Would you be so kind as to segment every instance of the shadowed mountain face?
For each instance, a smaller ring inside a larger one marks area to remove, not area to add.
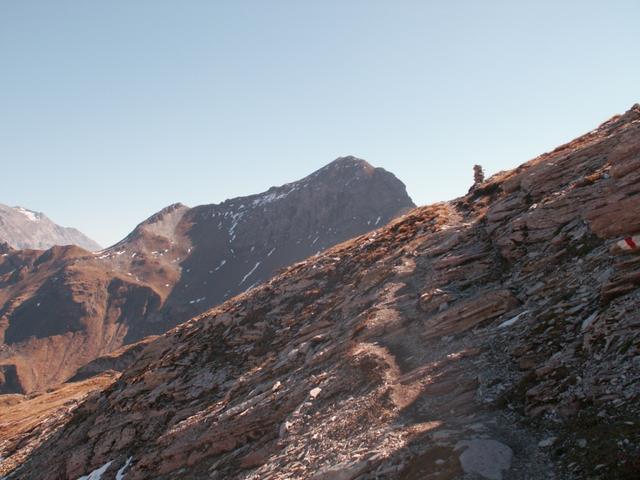
[[[353,157],[345,157],[335,161],[304,179],[271,189],[261,194],[228,200],[220,204],[189,208],[180,204],[169,206],[140,224],[128,237],[108,249],[92,254],[77,247],[55,247],[46,251],[5,249],[0,257],[0,392],[30,392],[68,379],[84,364],[148,335],[161,333],[243,291],[268,279],[278,270],[356,235],[378,228],[414,206],[401,182],[390,173]]]
[[[90,251],[96,251],[102,249],[98,244],[74,228],[61,227],[53,222],[42,213],[33,211],[20,207],[11,207],[0,204],[0,243],[4,242],[16,249],[47,249],[57,245],[76,245]]]
[[[608,121],[594,131],[512,170],[475,185],[463,198],[415,209],[376,231],[358,237],[294,265],[267,282],[236,297],[148,343],[131,366],[108,387],[101,387],[75,409],[51,407],[39,428],[16,422],[0,444],[0,474],[15,473],[8,478],[75,479],[84,474],[131,480],[205,479],[462,479],[638,479],[640,444],[640,308],[640,105]],[[195,236],[194,221],[202,212],[195,209],[183,231]],[[19,404],[2,412],[12,418],[25,418]],[[225,224],[218,214],[231,239],[242,227]],[[239,204],[233,207],[226,219],[238,220]],[[235,283],[251,270],[241,270]],[[77,387],[68,397],[77,399]]]

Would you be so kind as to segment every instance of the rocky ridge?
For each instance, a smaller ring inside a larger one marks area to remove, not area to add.
[[[636,479],[640,473],[640,328],[640,256],[633,240],[640,229],[640,105],[587,134],[517,168],[477,184],[463,198],[415,209],[381,229],[358,237],[294,265],[271,280],[195,318],[147,344],[136,361],[112,385],[91,394],[44,437],[3,449],[0,470],[11,479],[41,478],[196,479],[266,479],[361,480],[384,479]]]
[[[182,322],[271,277],[277,270],[354,236],[371,230],[413,207],[402,182],[390,173],[354,157],[342,157],[301,180],[270,189],[261,194],[231,199],[222,203],[191,208],[181,204],[169,206],[138,225],[130,235],[112,247],[93,253],[74,246],[54,247],[46,251],[6,249],[0,256],[0,393],[29,393],[55,385],[74,376],[78,368],[95,359],[150,335],[160,334]],[[107,359],[102,364],[125,364]]]
[[[75,245],[90,251],[96,251],[101,249],[100,245],[76,229],[57,225],[41,212],[37,212],[21,207],[10,207],[6,205],[0,204],[0,243],[6,243],[15,249],[47,249],[54,246]]]

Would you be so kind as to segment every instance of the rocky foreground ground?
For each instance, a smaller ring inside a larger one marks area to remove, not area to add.
[[[498,174],[455,201],[418,208],[381,229],[359,237],[291,267],[272,280],[209,311],[148,344],[132,365],[113,383],[95,391],[46,424],[47,435],[22,435],[0,444],[0,472],[12,479],[204,479],[302,479],[325,480],[406,479],[637,479],[640,475],[640,257],[633,235],[640,231],[640,105],[593,131],[514,170]]]

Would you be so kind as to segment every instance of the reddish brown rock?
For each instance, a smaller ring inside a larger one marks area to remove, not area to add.
[[[519,302],[508,290],[480,292],[476,297],[460,301],[445,311],[427,318],[424,322],[425,331],[424,336],[428,338],[456,334],[469,330],[478,325],[507,313],[517,307]]]

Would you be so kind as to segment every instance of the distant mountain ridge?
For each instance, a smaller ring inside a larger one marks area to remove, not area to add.
[[[268,279],[279,270],[336,244],[379,227],[414,207],[403,183],[392,174],[355,157],[342,157],[303,179],[270,189],[263,193],[190,208],[179,203],[167,207],[140,223],[125,239],[106,249],[93,253],[74,247],[54,247],[46,251],[18,250],[0,254],[0,392],[31,392],[68,379],[84,364],[149,335],[161,334],[182,322]]]
[[[0,243],[5,242],[15,249],[48,249],[55,245],[76,245],[90,251],[97,251],[101,249],[100,245],[75,228],[65,227],[56,224],[42,213],[27,209],[23,207],[11,207],[0,203]]]

